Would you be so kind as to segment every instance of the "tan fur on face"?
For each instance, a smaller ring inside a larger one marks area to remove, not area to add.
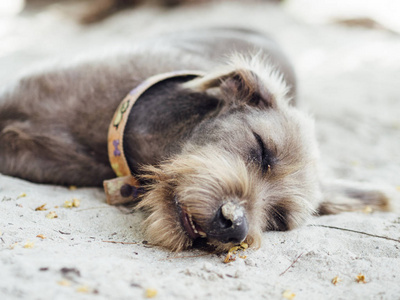
[[[292,229],[304,223],[313,214],[320,196],[317,177],[316,165],[318,158],[318,152],[314,142],[313,123],[307,121],[306,117],[286,106],[283,112],[272,112],[268,115],[253,108],[247,113],[249,126],[258,131],[265,141],[277,151],[278,164],[272,167],[268,174],[262,175],[258,167],[243,161],[243,155],[236,154],[245,149],[250,139],[236,131],[237,137],[232,132],[229,138],[222,139],[220,144],[211,144],[201,147],[187,145],[184,154],[177,156],[158,167],[148,167],[145,178],[155,181],[139,206],[148,210],[150,214],[143,227],[150,241],[170,249],[178,251],[191,246],[192,240],[187,236],[180,223],[175,198],[184,210],[193,216],[193,220],[203,228],[213,219],[216,211],[220,206],[228,201],[240,203],[245,209],[249,226],[248,243],[255,247],[260,247],[262,232],[266,230],[281,230]],[[223,244],[214,240],[208,240],[219,250],[228,250],[233,244]],[[235,124],[234,120],[228,120],[226,126],[232,128],[241,126],[241,121]],[[230,142],[232,147],[228,150],[223,148]],[[244,145],[238,144],[237,140],[243,141]],[[285,228],[280,227],[281,223],[285,223]]]
[[[150,214],[144,225],[144,230],[151,241],[170,249],[179,251],[191,245],[192,241],[186,234],[182,228],[176,209],[175,196],[182,209],[192,215],[195,222],[204,227],[213,219],[216,211],[222,204],[228,201],[235,201],[240,204],[246,209],[249,222],[248,242],[258,246],[261,238],[262,209],[257,204],[256,198],[257,194],[258,178],[239,157],[226,153],[216,152],[210,147],[206,147],[193,154],[185,154],[163,164],[159,168],[147,167],[149,174],[144,177],[157,181],[152,186],[152,190],[145,197],[139,206],[150,211]],[[208,241],[221,250],[229,249],[233,244],[222,244],[217,241]]]

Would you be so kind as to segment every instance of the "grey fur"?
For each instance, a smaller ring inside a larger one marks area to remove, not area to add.
[[[135,86],[150,76],[159,73],[182,69],[211,70],[223,61],[233,51],[249,52],[257,48],[276,46],[256,33],[238,30],[233,31],[223,29],[176,35],[172,35],[143,43],[130,53],[104,60],[94,61],[47,71],[23,78],[1,96],[0,117],[1,140],[0,159],[1,172],[33,181],[69,185],[101,185],[103,179],[113,177],[113,173],[109,167],[105,143],[109,121],[122,98]],[[169,103],[165,102],[160,106],[157,99],[150,104],[147,100],[145,105],[138,104],[134,111],[133,126],[138,125],[138,130],[146,129],[154,132],[157,143],[164,143],[161,139],[166,133],[153,130],[158,124],[146,124],[154,120],[148,118],[149,112],[154,112],[158,116],[167,114]],[[148,163],[148,159],[138,155],[131,159],[139,164]],[[147,155],[146,143],[131,142],[143,148],[142,155]],[[162,121],[174,126],[176,116],[170,116],[170,120]],[[175,138],[173,134],[168,134],[166,143],[177,144],[170,138]],[[192,115],[196,108],[181,113]],[[159,152],[154,160],[160,160]],[[181,101],[187,101],[182,94]],[[279,56],[278,49],[273,49]],[[197,95],[198,100],[203,96]]]

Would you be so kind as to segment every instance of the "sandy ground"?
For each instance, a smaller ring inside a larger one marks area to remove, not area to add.
[[[400,299],[400,213],[360,212],[315,218],[305,227],[287,233],[265,233],[261,249],[245,251],[246,256],[228,264],[223,263],[224,255],[208,254],[195,250],[176,254],[146,244],[138,228],[143,216],[123,208],[106,206],[102,189],[85,188],[74,190],[62,187],[33,184],[16,178],[0,175],[0,299],[141,299],[156,291],[155,299],[279,299],[283,298],[302,299]],[[178,29],[214,25],[242,25],[273,33],[287,51],[297,70],[302,105],[316,117],[318,136],[321,147],[323,172],[325,176],[384,185],[393,191],[393,203],[399,205],[400,164],[400,36],[386,31],[344,27],[330,24],[326,14],[315,23],[304,17],[312,0],[303,1],[307,6],[292,5],[290,1],[282,11],[265,4],[230,3],[183,7],[169,11],[148,7],[125,12],[93,27],[81,27],[72,21],[56,6],[39,13],[0,19],[0,87],[11,81],[19,74],[44,65],[49,60],[67,61],[76,56],[87,56],[91,53],[109,53],[128,46],[147,36]],[[64,202],[73,198],[81,200],[80,207],[63,208]],[[365,232],[369,235],[313,225],[325,225]],[[365,283],[356,283],[356,276],[361,273],[365,276]],[[53,210],[59,217],[51,220],[45,216]],[[34,211],[44,203],[47,211]],[[341,280],[335,286],[332,281],[337,275]],[[126,242],[135,244],[108,243],[104,241]]]

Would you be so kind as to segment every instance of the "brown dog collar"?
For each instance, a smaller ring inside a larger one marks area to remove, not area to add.
[[[126,97],[122,101],[115,112],[109,127],[108,134],[108,154],[111,166],[118,178],[109,180],[105,180],[103,184],[107,198],[107,203],[113,205],[121,204],[134,201],[140,192],[140,186],[138,180],[132,176],[124,151],[123,144],[124,131],[131,111],[134,105],[140,97],[151,87],[165,80],[177,77],[192,76],[202,76],[205,74],[200,71],[176,71],[154,75],[146,80],[130,91]]]

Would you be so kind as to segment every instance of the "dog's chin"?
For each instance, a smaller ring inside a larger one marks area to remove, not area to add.
[[[185,208],[181,206],[176,196],[175,197],[175,201],[181,226],[186,233],[190,239],[195,240],[199,238],[207,238],[207,234],[205,232],[197,223],[193,218],[193,217]]]

